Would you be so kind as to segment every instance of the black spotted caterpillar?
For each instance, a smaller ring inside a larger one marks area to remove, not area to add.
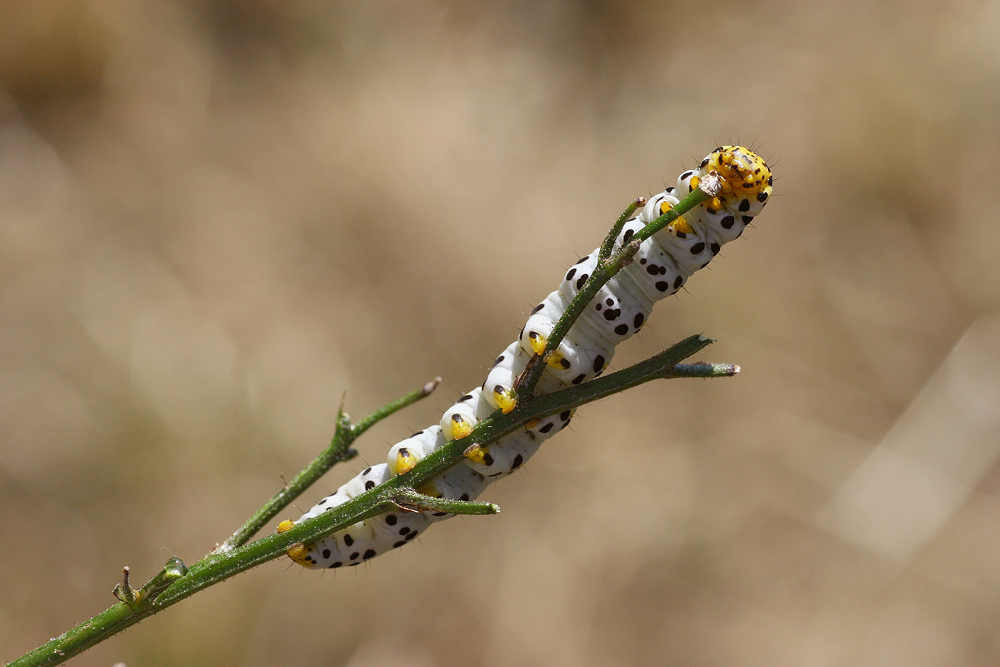
[[[708,264],[723,244],[737,238],[765,205],[772,189],[772,176],[765,161],[745,147],[729,146],[717,148],[697,168],[681,174],[676,185],[650,198],[639,215],[625,224],[617,239],[617,247],[624,247],[636,232],[674,206],[712,171],[720,178],[721,191],[643,242],[629,264],[600,289],[554,353],[546,358],[548,365],[535,391],[542,395],[600,376],[612,359],[616,345],[641,330],[655,302],[678,291],[692,273]],[[469,435],[477,423],[498,409],[508,413],[516,406],[514,383],[534,354],[542,354],[554,325],[593,272],[599,258],[597,249],[570,268],[559,287],[534,308],[519,336],[496,360],[483,385],[467,393],[445,412],[440,422],[400,442],[390,449],[387,463],[369,467],[303,514],[300,521],[319,515],[382,483],[391,477],[411,470],[417,462],[448,441]],[[490,445],[467,452],[466,464],[453,467],[418,491],[433,497],[463,500],[475,499],[490,483],[516,470],[536,452],[542,442],[564,428],[571,421],[571,410],[533,422]],[[452,515],[444,512],[391,512],[364,520],[311,544],[293,546],[287,553],[296,562],[309,568],[336,568],[355,565],[411,541],[433,522]],[[295,524],[285,520],[278,531],[286,530]]]

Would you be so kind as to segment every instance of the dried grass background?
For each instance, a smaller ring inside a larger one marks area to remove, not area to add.
[[[504,513],[441,523],[413,545],[351,571],[321,573],[276,561],[194,597],[76,659],[76,665],[623,665],[900,666],[997,664],[1000,602],[1000,220],[1000,2],[882,3],[429,2],[4,0],[0,13],[0,658],[9,660],[106,607],[123,564],[144,582],[173,554],[193,563],[229,533],[329,440],[342,391],[356,417],[440,374],[446,381],[434,397],[384,424],[360,443],[361,458],[333,472],[299,504],[304,509],[410,432],[433,422],[460,392],[472,386],[569,264],[593,247],[630,198],[656,192],[721,142],[754,143],[776,168],[775,197],[754,228],[655,312],[643,335],[621,347],[617,369],[698,331],[719,339],[704,358],[743,365],[736,380],[660,382],[588,407],[520,473],[487,491]]]

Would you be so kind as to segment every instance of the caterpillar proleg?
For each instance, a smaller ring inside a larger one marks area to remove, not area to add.
[[[694,272],[708,264],[724,244],[739,237],[747,225],[761,212],[772,191],[772,175],[765,161],[745,147],[727,146],[715,149],[694,169],[681,173],[676,185],[650,198],[637,217],[625,223],[616,240],[616,249],[626,246],[638,231],[670,209],[711,173],[719,178],[721,188],[716,196],[695,207],[640,244],[631,262],[601,288],[547,362],[547,366],[535,391],[540,395],[585,382],[601,374],[611,361],[617,345],[642,329],[656,301],[677,292]],[[535,306],[518,338],[497,357],[482,386],[471,390],[445,411],[440,422],[392,446],[386,463],[367,468],[305,513],[299,521],[319,515],[396,475],[410,471],[418,462],[450,440],[466,437],[480,421],[498,409],[508,412],[516,406],[515,382],[534,354],[543,352],[554,326],[597,267],[598,249],[579,260],[566,272],[558,288]],[[573,415],[569,410],[534,422],[488,446],[471,448],[464,464],[450,468],[418,491],[427,495],[456,500],[473,500],[493,481],[513,472],[535,453],[543,441],[566,427]],[[291,548],[287,554],[297,563],[310,568],[335,568],[354,565],[413,540],[435,521],[452,515],[433,511],[390,512],[357,523],[316,542]],[[286,520],[279,531],[295,525]]]

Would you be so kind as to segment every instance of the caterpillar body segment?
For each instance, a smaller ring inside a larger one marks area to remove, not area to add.
[[[505,414],[511,412],[516,405],[516,393],[514,389],[514,384],[530,358],[516,340],[499,355],[490,370],[481,388],[486,399],[493,408],[499,409]]]
[[[514,389],[514,384],[525,368],[533,353],[518,341],[514,341],[498,357],[481,388],[486,400],[493,408],[508,412],[517,404]],[[539,394],[551,393],[567,386],[553,372],[544,374],[536,389]],[[576,353],[567,346],[566,351],[571,354]],[[544,349],[544,341],[540,348]]]
[[[489,416],[495,409],[482,397],[482,388],[478,387],[463,396],[450,408],[444,412],[440,423],[441,429],[446,440],[460,439],[468,436],[479,422]]]
[[[724,244],[739,237],[765,206],[772,192],[772,175],[764,160],[746,148],[726,145],[713,150],[696,169],[683,172],[674,186],[650,198],[636,217],[625,223],[617,239],[616,249],[624,247],[641,228],[672,208],[708,175],[718,176],[720,188],[713,198],[695,207],[640,244],[631,264],[627,265],[600,290],[548,360],[535,392],[541,395],[587,381],[603,372],[613,357],[616,345],[642,329],[655,302],[678,291],[692,274],[712,260]],[[558,289],[547,296],[532,312],[518,338],[499,355],[481,387],[469,392],[444,413],[441,423],[419,432],[390,448],[387,463],[367,468],[303,515],[304,520],[338,506],[391,477],[411,470],[418,462],[450,440],[466,437],[479,422],[497,409],[508,412],[517,405],[514,384],[533,354],[543,352],[555,324],[596,268],[597,249],[566,271]],[[519,468],[536,452],[542,442],[567,426],[573,415],[572,410],[535,421],[489,445],[470,449],[463,465],[454,466],[418,490],[426,495],[458,500],[475,500],[489,484]],[[412,541],[432,523],[452,515],[444,512],[400,510],[362,521],[312,544],[296,544],[287,554],[302,566],[335,568],[354,565]],[[295,524],[285,520],[278,528],[282,532]]]
[[[536,434],[533,430],[523,429],[485,447],[477,448],[478,452],[468,458],[467,465],[485,478],[492,480],[511,473],[518,468],[537,451],[541,444],[549,436]]]
[[[543,381],[550,376],[560,381],[561,388],[578,384],[591,378],[607,366],[614,354],[615,346],[608,340],[585,318],[581,316],[570,330],[548,363],[550,369],[542,376]],[[572,297],[568,298],[560,289],[548,295],[533,311],[519,337],[521,348],[529,355],[542,352],[556,323],[568,306]],[[541,393],[549,393],[543,389]]]
[[[460,500],[471,500],[477,498],[493,480],[487,478],[469,466],[459,465],[450,469],[434,480],[428,485],[418,490],[421,492],[432,496]],[[443,513],[433,513],[434,518],[443,518],[450,515]]]
[[[297,545],[289,550],[289,556],[300,565],[313,568],[334,568],[357,565],[390,549],[400,546],[413,539],[428,526],[432,518],[426,514],[411,512],[395,512],[377,516],[354,524],[314,543],[306,545]],[[379,464],[366,469],[341,487],[333,494],[323,499],[301,517],[300,521],[311,518],[342,504],[392,477],[387,464]],[[289,526],[282,522],[286,530]]]
[[[446,441],[440,425],[435,425],[416,433],[390,448],[387,457],[387,465],[392,476],[407,473],[421,460],[445,443]]]
[[[378,464],[365,469],[339,488],[337,493],[343,494],[348,498],[352,498],[372,489],[393,475],[388,470],[386,464]]]
[[[623,289],[619,281],[613,278],[602,287],[588,305],[578,323],[583,322],[589,325],[612,348],[629,337],[645,320],[652,308],[654,300],[638,290]],[[598,259],[598,250],[580,260],[568,271],[561,284],[559,290],[567,305],[578,294],[596,267]]]
[[[633,257],[633,262],[616,275],[613,280],[631,290],[640,292],[652,303],[677,292],[688,278],[679,268],[673,256],[659,242],[657,234],[652,238],[641,244]],[[625,223],[618,239],[617,247],[622,248],[630,242],[634,234],[643,228],[648,223],[640,218],[635,218]]]
[[[675,264],[682,274],[689,276],[709,263],[721,246],[712,233],[703,225],[693,224],[685,217],[680,217],[650,239],[659,244],[663,252],[671,256]],[[640,222],[650,223],[678,203],[677,198],[665,193],[661,193],[649,201],[639,217]]]

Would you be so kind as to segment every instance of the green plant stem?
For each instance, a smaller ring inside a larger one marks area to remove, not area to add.
[[[467,501],[432,497],[421,493],[411,488],[402,488],[396,490],[391,499],[400,508],[416,511],[444,512],[450,514],[473,515],[487,515],[499,513],[499,507],[492,503],[477,501]]]
[[[143,589],[149,594],[139,595],[132,606],[120,602],[11,663],[10,667],[32,667],[59,664],[142,620],[206,588],[282,555],[294,544],[312,542],[360,521],[398,508],[408,495],[462,460],[464,451],[471,446],[486,445],[521,428],[528,421],[574,408],[655,379],[692,375],[686,368],[698,368],[697,377],[719,377],[733,374],[731,365],[694,364],[689,366],[677,366],[680,361],[694,354],[713,341],[701,336],[693,336],[641,363],[582,385],[525,401],[509,414],[497,413],[479,423],[470,436],[448,443],[422,460],[408,473],[396,476],[328,512],[297,524],[286,532],[266,536],[250,543],[211,553],[185,571],[181,562],[172,562]],[[366,428],[404,405],[396,403],[381,409],[354,428]],[[476,512],[488,503],[470,503],[467,507]],[[411,395],[401,401],[420,399]]]
[[[375,424],[398,411],[431,394],[441,381],[439,377],[422,387],[380,408],[361,420],[356,424],[352,424],[341,403],[338,413],[335,434],[329,446],[288,484],[248,519],[246,523],[221,545],[216,548],[213,553],[226,553],[246,543],[263,527],[331,468],[338,463],[350,460],[357,455],[357,451],[351,448],[354,441]]]
[[[643,242],[693,208],[717,194],[718,188],[718,179],[709,175],[702,179],[698,186],[677,204],[634,234],[630,241],[615,254],[611,256],[617,236],[625,222],[639,204],[640,200],[635,200],[618,219],[602,245],[596,267],[581,289],[573,299],[548,336],[546,346],[542,355],[536,355],[530,360],[515,387],[518,397],[531,397],[545,369],[544,358],[556,350],[577,320],[603,286],[623,268],[629,264]]]
[[[730,377],[739,373],[741,369],[738,365],[725,363],[714,363],[698,362],[693,364],[676,364],[669,374],[669,378],[693,378]]]
[[[616,221],[607,235],[599,251],[599,261],[604,261],[609,257],[613,251],[618,237],[624,225],[638,208],[645,205],[646,201],[645,197],[639,197],[629,204]]]

